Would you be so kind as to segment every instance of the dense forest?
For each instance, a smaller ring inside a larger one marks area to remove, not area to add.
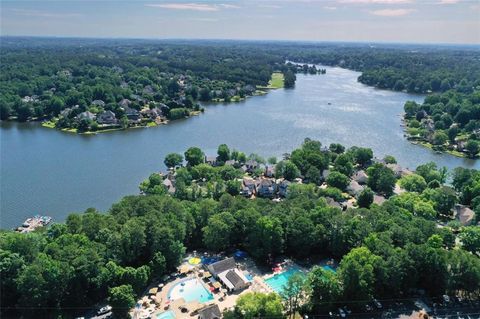
[[[308,300],[299,311],[314,314],[333,309],[346,300],[353,309],[360,308],[374,297],[384,299],[407,298],[421,288],[432,298],[448,292],[472,299],[480,297],[480,229],[477,225],[480,208],[480,171],[460,168],[448,173],[431,162],[420,166],[413,172],[401,171],[391,155],[381,160],[375,159],[370,149],[355,147],[348,149],[337,143],[323,148],[320,142],[307,139],[302,145],[280,160],[273,158],[266,160],[254,154],[248,155],[220,144],[217,158],[209,158],[197,147],[190,148],[183,154],[169,154],[164,161],[169,170],[167,174],[154,173],[140,185],[141,195],[128,196],[116,203],[104,215],[93,208],[69,215],[65,223],[57,223],[28,234],[6,231],[0,233],[0,264],[2,316],[67,317],[78,315],[106,298],[113,305],[116,316],[122,317],[153,278],[160,278],[176,268],[187,250],[206,249],[217,252],[240,248],[246,251],[260,264],[268,264],[280,256],[288,256],[301,262],[315,255],[332,257],[340,262],[335,274],[315,267],[304,284]],[[244,303],[282,303],[275,295],[247,295],[239,300],[239,308]],[[468,223],[460,219],[456,212],[458,207],[477,213]],[[278,193],[272,194],[260,191],[266,183],[274,182],[279,184]],[[252,196],[244,185],[246,180],[257,180],[257,196]],[[358,180],[363,186],[360,192],[351,192],[350,184]],[[243,318],[242,311],[225,313],[227,318]],[[445,184],[448,175],[453,182],[451,187]]]
[[[295,65],[284,61],[332,65],[361,71],[360,82],[380,88],[419,93],[454,91],[463,94],[471,94],[480,84],[480,64],[478,50],[467,47],[390,46],[378,45],[271,42],[114,40],[26,38],[5,37],[2,42],[0,73],[0,120],[15,119],[19,121],[43,120],[45,126],[81,132],[159,124],[166,121],[185,117],[203,110],[198,103],[204,101],[238,101],[250,95],[260,94],[256,87],[266,87],[275,70],[284,74],[284,87],[293,87],[296,79],[295,73],[302,72],[312,74],[326,72],[307,65]]]
[[[2,63],[0,70],[0,114],[2,120],[12,118],[22,121],[38,119],[49,120],[48,125],[64,128],[73,128],[79,131],[92,131],[114,127],[124,127],[181,118],[201,109],[197,101],[236,101],[256,93],[256,86],[268,84],[274,70],[285,73],[287,87],[294,85],[296,68],[286,66],[282,57],[246,47],[233,45],[228,47],[211,45],[143,42],[95,42],[67,40],[60,45],[33,40],[34,44],[21,45],[15,41],[3,44],[1,55]],[[35,41],[41,42],[35,47]]]
[[[424,103],[420,105],[414,102],[407,102],[404,107],[405,111],[405,123],[407,127],[407,132],[410,139],[428,143],[436,150],[442,151],[446,150],[456,154],[466,154],[468,157],[475,158],[480,150],[480,90],[476,89],[475,91],[467,93],[463,93],[457,90],[451,90],[441,94],[434,94],[426,97]]]

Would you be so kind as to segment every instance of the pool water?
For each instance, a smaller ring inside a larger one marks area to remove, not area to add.
[[[167,311],[157,314],[157,319],[175,319],[175,314],[171,311]]]
[[[323,269],[328,271],[332,271],[332,272],[336,273],[336,270],[330,266],[326,265],[321,267],[323,268]]]
[[[287,270],[281,273],[275,275],[265,280],[265,281],[269,287],[270,286],[275,292],[280,293],[282,292],[290,277],[295,274],[298,273],[302,274],[304,277],[304,274],[300,269],[295,267],[292,267]]]
[[[188,279],[178,283],[171,288],[168,294],[168,298],[171,300],[176,300],[182,298],[187,302],[196,301],[203,303],[207,302],[214,299],[212,294],[207,290],[199,280],[195,279]]]

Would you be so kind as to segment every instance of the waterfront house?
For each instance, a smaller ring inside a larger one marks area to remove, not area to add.
[[[117,120],[115,114],[111,111],[109,110],[98,114],[97,117],[97,122],[100,124],[106,125],[110,125],[117,124]]]
[[[397,178],[403,177],[409,175],[411,175],[413,172],[409,170],[404,168],[397,164],[387,164],[386,167],[390,168],[395,174]]]
[[[222,318],[222,315],[220,310],[217,304],[212,304],[203,308],[198,311],[198,319],[218,319]]]
[[[78,120],[87,119],[92,121],[95,120],[96,116],[96,115],[88,111],[86,111],[81,113],[76,117]]]
[[[125,114],[129,121],[132,122],[137,123],[141,121],[141,115],[139,111],[135,109],[128,107],[126,107],[125,110]]]

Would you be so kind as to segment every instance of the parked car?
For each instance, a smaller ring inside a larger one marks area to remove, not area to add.
[[[111,311],[112,309],[112,307],[108,305],[106,306],[105,306],[99,309],[97,313],[98,315],[102,315],[107,313]]]
[[[365,304],[365,309],[367,312],[372,311],[372,307],[368,304],[366,306]]]
[[[346,316],[347,316],[345,311],[341,308],[338,308],[338,312],[341,318],[346,318]]]
[[[373,299],[373,303],[377,309],[382,309],[383,307],[381,303],[376,299]]]
[[[443,295],[442,298],[443,298],[443,302],[446,303],[450,303],[450,297],[447,295]]]

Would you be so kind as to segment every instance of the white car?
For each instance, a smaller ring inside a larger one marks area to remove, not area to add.
[[[377,309],[382,309],[382,305],[377,299],[373,299],[373,302]]]
[[[339,308],[338,311],[341,318],[346,318],[346,314],[344,310],[341,308]]]
[[[111,311],[112,309],[112,307],[108,305],[107,306],[100,308],[97,313],[99,315],[105,314]]]

